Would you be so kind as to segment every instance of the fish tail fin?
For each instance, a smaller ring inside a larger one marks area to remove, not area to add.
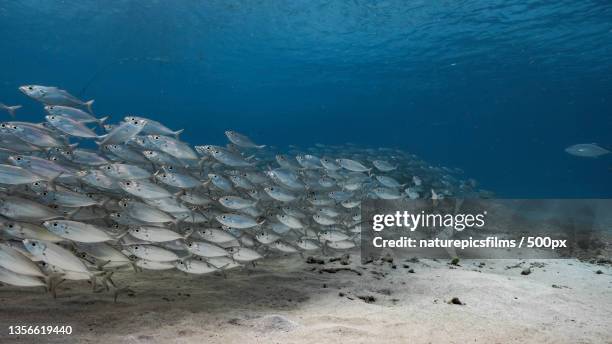
[[[185,240],[189,238],[194,232],[193,228],[188,228],[190,229],[187,229],[183,235],[183,236]]]
[[[14,106],[6,106],[6,109],[11,117],[14,118],[15,118],[15,111],[22,107],[21,105],[16,105]]]
[[[94,113],[92,107],[93,104],[95,100],[93,99],[90,100],[84,103],[87,108],[88,112],[93,115]]]
[[[109,116],[105,116],[103,117],[98,119],[98,125],[101,127],[103,127],[104,122],[108,120],[111,117]]]
[[[64,172],[62,171],[58,173],[58,174],[51,178],[47,181],[50,188],[54,191],[56,191],[57,190],[56,181]]]
[[[77,213],[81,210],[81,208],[77,208],[67,213],[68,214],[64,217],[68,220],[72,220]]]
[[[184,132],[184,129],[179,129],[181,130],[178,130],[174,132],[173,133],[174,137],[178,140],[179,139],[179,135],[183,132]]]
[[[110,134],[106,134],[98,136],[95,138],[101,141],[95,141],[96,145],[97,145],[101,148],[106,142],[106,140],[105,140],[108,136]]]
[[[113,237],[115,240],[119,240],[129,233],[129,229],[127,229],[119,233]]]

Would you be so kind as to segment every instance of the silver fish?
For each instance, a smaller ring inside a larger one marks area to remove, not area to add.
[[[15,286],[22,287],[44,287],[47,285],[38,278],[33,276],[19,274],[1,267],[0,268],[0,282]]]
[[[167,249],[152,245],[131,245],[124,248],[135,256],[139,258],[144,259],[149,261],[162,262],[168,262],[175,261],[179,259],[178,255],[172,251]]]
[[[89,113],[82,110],[78,108],[68,106],[56,105],[48,105],[44,107],[46,112],[50,115],[54,115],[68,117],[76,121],[83,123],[96,123],[101,126],[109,117],[103,117],[98,119]]]
[[[230,141],[238,146],[245,148],[256,148],[260,149],[265,147],[265,145],[256,145],[251,139],[244,135],[231,130],[227,130],[229,131],[225,131],[225,134]]]
[[[47,263],[69,271],[78,272],[89,274],[89,271],[87,267],[82,261],[69,251],[53,243],[29,239],[25,239],[23,242],[27,250],[34,256],[39,258],[43,261]]]
[[[94,100],[82,101],[72,95],[66,91],[53,86],[29,85],[19,86],[19,90],[28,96],[47,105],[58,105],[82,107],[86,108],[91,113],[93,113],[92,108]]]
[[[36,221],[53,219],[61,217],[63,216],[61,214],[50,208],[33,201],[24,198],[13,196],[3,195],[5,196],[0,196],[0,214],[15,220],[28,221]]]
[[[145,180],[129,180],[119,182],[120,187],[125,191],[135,196],[145,199],[152,199],[167,198],[173,195],[165,189],[157,185]]]
[[[123,120],[127,122],[132,121],[146,121],[146,124],[143,129],[143,133],[153,135],[171,135],[178,139],[178,137],[183,131],[183,129],[175,131],[168,128],[159,122],[146,118],[134,116],[126,116]]]
[[[94,225],[70,220],[53,220],[43,222],[43,226],[53,233],[59,236],[72,241],[84,243],[96,243],[110,241],[114,240],[114,238],[102,229]]]
[[[0,267],[2,267],[13,272],[24,275],[40,277],[44,277],[45,276],[37,265],[34,263],[27,257],[17,250],[5,244],[0,243]]]
[[[51,125],[60,131],[68,135],[77,137],[88,138],[100,138],[96,133],[87,127],[82,123],[74,120],[68,117],[61,116],[55,115],[48,115],[44,117]]]
[[[112,129],[108,134],[104,135],[101,141],[97,142],[97,144],[102,146],[112,144],[122,144],[130,140],[141,132],[147,123],[146,120],[138,119],[134,119],[129,121],[124,122],[117,126]]]
[[[580,144],[572,145],[564,150],[569,154],[580,157],[596,158],[600,156],[606,155],[610,153],[610,151],[606,149],[601,147],[595,143],[590,143],[586,144]]]

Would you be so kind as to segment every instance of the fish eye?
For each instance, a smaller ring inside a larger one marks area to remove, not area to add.
[[[9,228],[13,228],[15,226],[13,224],[9,224],[8,226]]]
[[[106,168],[107,170],[111,170],[111,166],[107,166]]]
[[[56,227],[58,226],[58,223],[53,223],[53,226]]]
[[[131,185],[131,182],[126,182],[126,185],[129,186]]]
[[[33,247],[37,245],[36,244],[34,241],[32,244]]]
[[[155,141],[156,140],[159,140],[161,138],[158,136],[154,136]]]
[[[54,120],[55,118],[55,116],[51,116],[50,119]]]
[[[30,90],[33,90],[33,87],[32,86],[28,86],[29,91]]]
[[[20,161],[23,159],[21,157],[17,157],[16,160]]]
[[[49,193],[45,191],[43,193],[44,197],[45,196]]]
[[[135,250],[139,250],[137,249],[140,247],[136,246],[134,248]]]
[[[139,232],[139,229],[135,229],[135,232]]]

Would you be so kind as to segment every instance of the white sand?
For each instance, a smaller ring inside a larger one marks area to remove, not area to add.
[[[305,264],[303,259],[298,256],[264,261],[253,272],[237,271],[229,273],[226,279],[215,275],[196,277],[177,272],[121,273],[113,279],[119,284],[129,284],[135,292],[134,296],[121,295],[116,305],[109,294],[92,294],[86,282],[68,282],[61,286],[56,300],[39,290],[21,290],[11,287],[0,287],[0,343],[26,342],[85,343],[400,343],[612,343],[612,268],[568,260],[538,260],[544,267],[534,267],[531,275],[521,276],[521,268],[505,268],[518,264],[519,260],[483,260],[486,265],[480,269],[477,261],[462,261],[459,267],[451,267],[444,261],[422,260],[416,263],[395,262],[396,266],[368,264],[363,269],[354,263],[349,266],[363,272],[362,277],[346,270],[333,274],[317,272],[322,267],[343,267],[339,263]],[[71,325],[75,331],[70,337],[54,336],[7,336],[10,324],[44,324]],[[465,305],[446,304],[453,297],[458,297]],[[373,296],[375,301],[367,304],[357,296]],[[409,273],[403,264],[408,264],[416,273]]]

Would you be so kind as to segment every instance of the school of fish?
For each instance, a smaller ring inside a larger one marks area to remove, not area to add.
[[[57,87],[28,85],[18,88],[22,93],[41,104],[46,114],[40,124],[11,120],[0,124],[0,282],[18,287],[43,287],[55,294],[56,286],[67,280],[90,280],[95,291],[120,290],[110,278],[116,270],[179,270],[189,274],[203,274],[240,268],[271,255],[311,252],[326,253],[351,249],[360,244],[360,206],[363,199],[437,198],[477,193],[475,180],[460,180],[461,171],[430,165],[413,155],[400,150],[385,148],[372,149],[349,144],[339,146],[317,145],[307,149],[290,147],[280,154],[271,147],[254,143],[248,136],[229,130],[224,133],[229,141],[225,146],[206,145],[192,146],[179,139],[180,130],[175,130],[151,119],[129,115],[116,124],[107,124],[109,117],[97,118],[92,110],[93,101],[84,101]],[[12,117],[19,107],[1,105]]]

